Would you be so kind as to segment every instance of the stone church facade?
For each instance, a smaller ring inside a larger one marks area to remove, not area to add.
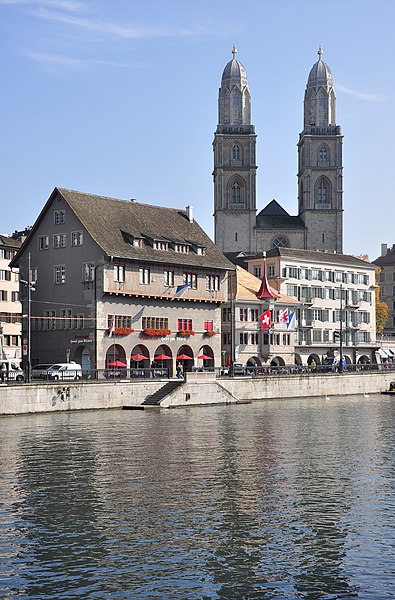
[[[318,49],[318,60],[313,66],[308,77],[304,100],[304,127],[299,137],[298,150],[298,212],[296,216],[291,215],[274,200],[257,214],[256,181],[256,137],[255,128],[251,121],[251,100],[246,69],[236,58],[236,49],[234,46],[232,60],[225,66],[219,91],[218,124],[213,143],[214,157],[214,206],[215,242],[225,254],[242,252],[251,255],[277,247],[285,247],[343,253],[343,231],[342,136],[340,126],[336,124],[336,99],[331,70],[322,59],[322,49]]]

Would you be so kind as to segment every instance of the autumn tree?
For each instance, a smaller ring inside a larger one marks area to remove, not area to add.
[[[380,334],[383,332],[385,324],[389,314],[389,310],[388,306],[384,301],[380,300],[380,296],[379,275],[382,270],[379,266],[375,271],[376,281],[375,297],[376,301],[376,333]]]

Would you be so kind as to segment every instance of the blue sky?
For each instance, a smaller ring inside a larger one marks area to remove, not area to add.
[[[144,0],[0,0],[1,112],[0,153],[0,196],[3,209],[0,231],[5,234],[32,224],[55,186],[171,207],[193,206],[196,219],[211,236],[213,229],[212,141],[217,122],[217,97],[223,68],[231,58],[232,43],[238,47],[238,58],[247,69],[252,99],[252,120],[257,130],[258,190],[258,210],[274,198],[292,215],[297,212],[297,141],[303,126],[303,96],[310,68],[317,59],[317,47],[322,44],[325,60],[332,70],[337,96],[337,121],[344,135],[344,251],[353,254],[368,253],[372,260],[379,255],[381,243],[395,244],[394,219],[394,188],[391,177],[395,169],[395,76],[392,45],[395,4],[392,0],[332,0],[329,4],[306,0],[251,0],[247,3],[233,0]]]

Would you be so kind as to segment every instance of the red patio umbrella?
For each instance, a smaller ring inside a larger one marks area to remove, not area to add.
[[[164,354],[160,354],[154,357],[155,360],[170,360],[173,358]]]
[[[193,360],[193,358],[185,354],[181,354],[177,356],[177,359],[182,360]]]
[[[117,367],[127,367],[127,365],[121,361],[120,360],[116,360],[116,361],[109,362],[107,366],[112,367],[112,366]]]
[[[137,361],[139,361],[143,360],[148,359],[148,357],[141,354],[133,354],[135,355],[131,355],[131,359]]]
[[[214,358],[205,354],[202,354],[198,356],[198,359],[208,360],[212,360]]]

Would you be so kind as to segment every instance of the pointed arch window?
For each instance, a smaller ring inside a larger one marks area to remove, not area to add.
[[[327,204],[327,186],[325,182],[326,181],[321,180],[318,187],[318,203],[321,204]]]
[[[232,160],[237,161],[241,160],[240,159],[240,147],[236,144],[235,144],[232,149]]]
[[[241,201],[241,189],[239,184],[238,181],[235,181],[232,186],[232,193],[231,197],[233,205],[234,204],[239,204]]]
[[[327,162],[328,160],[328,150],[326,146],[324,145],[320,147],[319,154],[319,161],[322,162]]]

